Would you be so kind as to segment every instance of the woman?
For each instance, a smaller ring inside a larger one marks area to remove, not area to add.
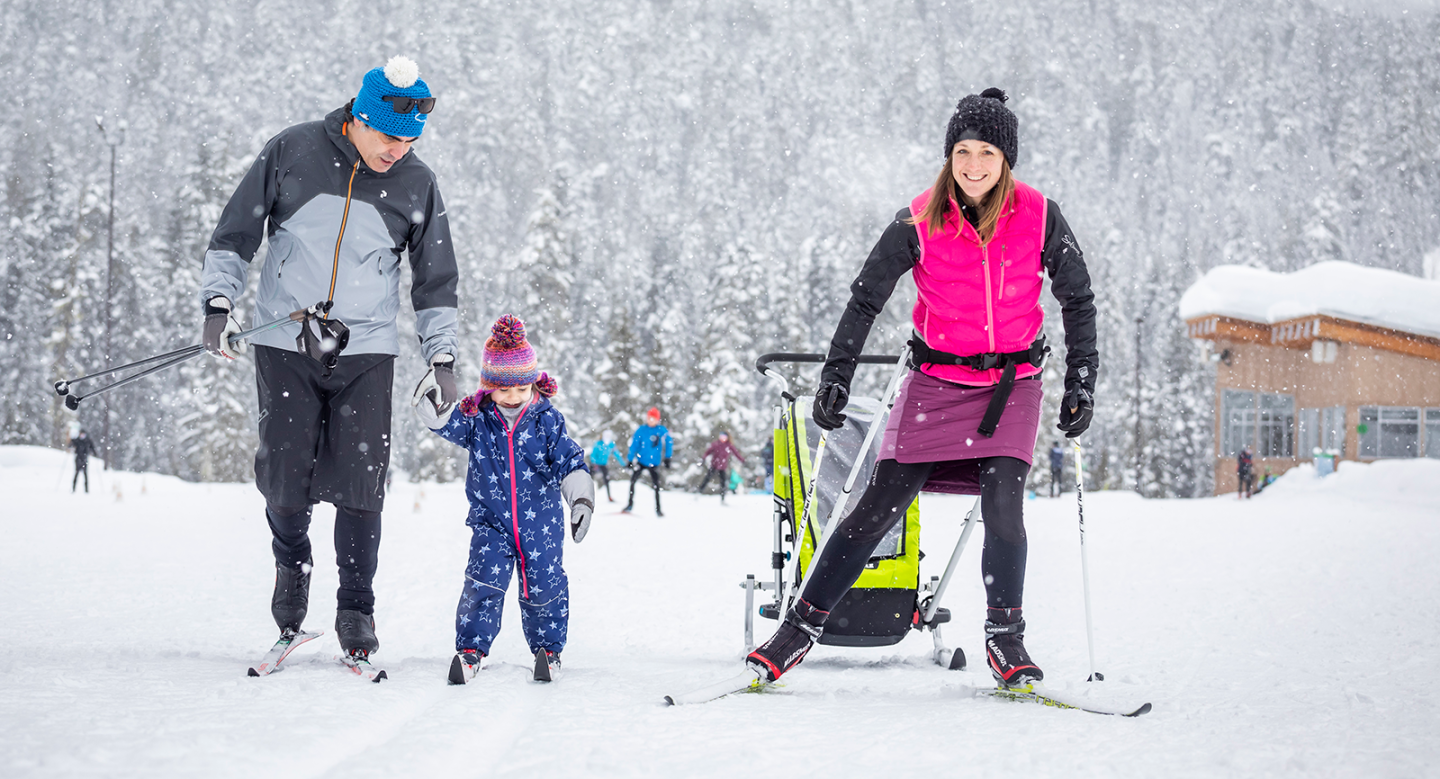
[[[772,681],[800,662],[823,631],[828,614],[857,579],[879,541],[921,490],[980,495],[985,532],[981,566],[987,593],[986,649],[991,672],[1003,686],[1021,686],[1044,677],[1024,648],[1021,609],[1027,548],[1023,520],[1023,492],[1037,436],[1042,395],[1039,373],[1045,352],[1040,294],[1046,272],[1062,308],[1068,363],[1059,426],[1070,438],[1082,434],[1090,422],[1096,368],[1095,308],[1082,255],[1056,204],[1011,176],[1017,153],[1017,121],[1002,90],[992,88],[960,100],[946,130],[945,162],[933,186],[900,211],[875,246],[851,288],[852,296],[834,335],[814,406],[814,419],[825,430],[842,426],[850,382],[869,331],[902,274],[912,271],[919,295],[913,314],[912,371],[903,383],[885,431],[876,468],[854,511],[842,519],[776,634],[747,658]]]

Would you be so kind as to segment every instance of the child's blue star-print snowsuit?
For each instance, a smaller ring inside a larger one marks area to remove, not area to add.
[[[470,452],[466,489],[471,508],[466,520],[473,532],[465,586],[457,610],[456,649],[476,649],[487,654],[500,626],[505,593],[515,569],[519,569],[522,628],[532,653],[542,649],[559,654],[564,649],[568,627],[568,578],[561,564],[567,526],[559,483],[571,472],[585,469],[583,449],[567,435],[564,417],[546,399],[539,396],[523,410],[511,430],[493,403],[483,402],[476,417],[467,417],[457,409],[446,426],[434,432]]]

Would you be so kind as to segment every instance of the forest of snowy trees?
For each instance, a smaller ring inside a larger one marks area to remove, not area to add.
[[[49,389],[53,381],[198,341],[200,262],[219,211],[264,141],[287,125],[319,118],[354,95],[364,72],[398,53],[414,57],[440,102],[416,151],[438,174],[461,265],[461,383],[471,389],[488,324],[507,311],[526,318],[543,367],[562,383],[558,404],[585,445],[607,427],[624,440],[652,403],[664,411],[683,468],[724,428],[748,454],[764,444],[775,395],[751,367],[763,351],[824,351],[861,261],[895,212],[931,183],[941,161],[944,128],[957,99],[993,85],[1006,89],[1021,123],[1017,176],[1059,202],[1085,250],[1101,315],[1096,419],[1086,439],[1100,484],[1169,496],[1208,495],[1212,486],[1213,372],[1185,337],[1175,303],[1203,270],[1228,262],[1287,271],[1332,258],[1419,274],[1423,256],[1440,245],[1440,15],[1429,9],[1366,11],[1364,4],[1222,0],[1053,0],[1044,4],[929,0],[748,2],[676,0],[520,3],[473,0],[212,3],[208,0],[9,0],[0,6],[0,69],[9,97],[0,116],[0,443],[63,446],[72,417]],[[203,480],[249,480],[255,439],[253,366],[205,358],[110,395],[109,444],[113,465]],[[418,478],[454,478],[464,466],[454,450],[425,431],[397,407],[394,466]],[[911,290],[901,287],[867,350],[896,352],[907,336]],[[397,405],[405,405],[424,367],[410,337],[396,366]],[[117,142],[113,277],[107,273],[111,141]],[[79,419],[99,438],[106,404],[83,404]],[[1046,425],[1052,431],[1061,371],[1050,368]],[[1046,293],[1051,344],[1061,343],[1057,307]],[[861,372],[861,389],[876,390],[884,376]],[[105,355],[107,284],[113,342]]]

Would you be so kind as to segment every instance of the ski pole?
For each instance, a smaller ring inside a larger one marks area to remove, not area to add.
[[[55,382],[54,388],[57,395],[65,398],[67,409],[76,410],[82,400],[102,394],[134,382],[140,379],[197,357],[205,351],[203,344],[195,344],[173,351],[71,380],[63,379]],[[153,365],[148,369],[99,388],[85,395],[71,394],[71,387],[74,383],[145,365]],[[229,337],[227,343],[234,344],[266,331],[271,330],[293,321],[303,321],[307,315],[304,309],[281,319],[264,324]]]
[[[869,427],[859,451],[841,491],[832,506],[825,527],[817,529],[817,543],[811,564],[818,563],[838,524],[839,518],[844,509],[876,435],[881,427],[882,414],[877,414]],[[889,411],[892,407],[901,382],[910,369],[908,363],[911,349],[908,343],[900,354],[896,371],[887,387],[882,403],[882,410]],[[805,501],[807,518],[815,498],[819,479],[819,465],[828,437],[828,432],[822,436],[818,446],[809,498]],[[795,597],[797,602],[809,578],[796,589]],[[797,567],[799,562],[797,554]]]
[[[1090,676],[1087,681],[1103,681],[1103,675],[1096,671],[1093,635],[1093,628],[1088,570],[1088,560],[1085,543],[1085,527],[1083,511],[1083,472],[1082,467],[1083,451],[1078,439],[1072,439],[1075,462],[1080,545],[1082,566],[1082,585],[1085,615],[1087,642],[1089,656]]]

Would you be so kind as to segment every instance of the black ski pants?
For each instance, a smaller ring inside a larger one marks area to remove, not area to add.
[[[607,500],[613,501],[610,485],[611,480],[607,464],[593,466],[598,472],[602,480],[605,491],[607,496]]]
[[[337,591],[337,610],[356,610],[372,615],[375,601],[372,584],[378,563],[378,550],[381,538],[381,513],[337,506],[334,527],[334,540],[339,577],[339,587]],[[312,512],[312,506],[290,507],[267,505],[267,519],[273,535],[272,548],[277,564],[294,569],[312,561],[312,551],[308,533]]]
[[[725,495],[729,490],[729,472],[728,467],[724,469],[710,467],[696,492],[703,493],[705,489],[712,477],[716,478],[719,488],[719,490],[723,503]]]
[[[935,467],[935,463],[900,463],[894,460],[880,460],[855,509],[843,518],[820,558],[812,563],[809,577],[802,590],[805,600],[820,610],[831,611],[859,577],[877,545],[896,522],[900,521]],[[1028,546],[1023,521],[1024,484],[1030,468],[1023,460],[1007,457],[990,457],[980,461],[981,515],[985,526],[981,566],[989,608],[1021,608]]]
[[[75,473],[72,479],[72,493],[76,491],[76,485],[83,474],[85,492],[88,493],[89,489],[88,480],[88,458],[76,458],[75,463]]]
[[[1051,471],[1051,484],[1050,497],[1055,497],[1060,494],[1064,493],[1062,480],[1063,476],[1063,467],[1056,467],[1052,466]]]
[[[629,487],[629,495],[626,509],[632,509],[634,505],[636,485],[642,474],[648,472],[650,476],[654,490],[656,509],[657,514],[661,513],[660,486],[660,478],[658,466],[640,466],[633,469]]]

